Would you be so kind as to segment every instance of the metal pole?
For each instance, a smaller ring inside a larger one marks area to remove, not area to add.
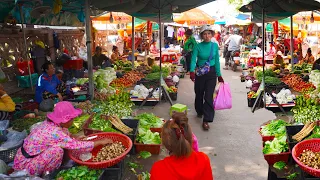
[[[26,57],[28,62],[27,64],[28,64],[29,77],[32,91],[33,91],[33,84],[32,79],[30,66],[29,61],[31,60],[29,56],[27,44],[25,31],[24,24],[24,17],[22,9],[22,5],[19,6],[21,21],[22,29],[24,40],[24,44],[26,52],[24,53],[26,53]]]
[[[132,39],[132,46],[131,44],[132,48],[132,56],[131,54],[132,60],[132,68],[134,68],[135,54],[135,25],[134,20],[135,22],[135,17],[132,16],[132,36],[131,41]]]
[[[94,90],[93,73],[92,55],[91,38],[91,28],[90,11],[89,0],[85,0],[85,16],[86,20],[85,24],[86,32],[86,37],[87,55],[88,68],[89,84],[89,94],[92,101],[94,98]]]
[[[160,45],[159,44],[160,50],[160,60],[159,64],[160,68],[160,80],[159,84],[160,82],[159,91],[159,102],[161,102],[162,92],[161,93],[162,89],[162,78],[163,80],[162,75],[162,33],[161,29],[163,28],[163,24],[161,22],[161,1],[159,0],[159,9],[158,20],[160,31],[159,30]]]
[[[266,9],[262,8],[262,34],[263,32],[262,38],[263,36],[262,45],[262,57],[263,73],[262,85],[264,88],[265,91],[265,10]],[[264,104],[266,101],[266,93],[264,90]]]
[[[291,36],[290,41],[290,51],[291,59],[292,69],[294,64],[293,58],[294,48],[293,31],[293,16],[290,16],[290,29],[291,33],[290,31]]]

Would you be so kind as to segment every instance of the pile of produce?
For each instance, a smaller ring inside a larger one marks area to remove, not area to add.
[[[132,62],[130,61],[124,61],[118,60],[120,61],[116,61],[114,64],[114,68],[117,70],[130,70],[128,71],[132,70]]]
[[[111,82],[111,85],[115,87],[123,87],[125,88],[133,86],[134,84],[142,78],[144,77],[144,74],[140,72],[136,71],[132,71],[125,73],[125,75],[123,77],[116,79]]]
[[[90,116],[89,114],[86,114],[82,115],[78,117],[73,120],[73,123],[68,129],[71,134],[75,134],[81,131],[82,129],[82,127],[86,120],[87,120],[91,117]]]
[[[92,101],[86,100],[88,101],[78,103],[77,107],[81,109],[83,113],[91,113],[94,106],[95,105],[90,102]]]
[[[309,167],[316,169],[320,169],[320,152],[314,152],[310,150],[306,149],[307,150],[303,150],[303,151],[298,159],[300,162]]]
[[[308,73],[312,70],[312,64],[304,63],[302,64],[295,64],[293,69],[294,69],[293,73],[295,74]]]
[[[170,86],[172,87],[165,89],[169,92],[167,93],[177,93],[178,90],[179,89],[173,86]]]
[[[130,91],[130,93],[132,97],[136,97],[145,99],[153,89],[153,88],[148,89],[143,85],[136,85],[133,90]],[[159,90],[157,90],[153,92],[153,94],[152,98],[159,98]]]
[[[92,170],[85,166],[77,166],[69,169],[60,171],[56,177],[56,180],[98,180],[100,175],[102,174],[102,170]]]
[[[265,84],[268,85],[280,85],[281,84],[281,80],[280,79],[276,77],[266,76],[265,79]]]
[[[262,80],[263,74],[262,67],[261,70],[256,68],[254,75],[259,82],[263,81]],[[265,78],[270,77],[276,77],[276,74],[271,70],[273,69],[266,69],[265,72]]]
[[[266,141],[263,148],[263,154],[279,154],[283,152],[287,152],[288,150],[288,145],[286,141],[287,139],[285,133],[284,135],[278,136],[277,136],[271,141]]]
[[[98,162],[107,161],[116,158],[120,156],[126,151],[126,147],[120,142],[113,142],[112,144],[108,144],[101,148],[102,149],[98,152],[97,156],[93,157],[93,162]]]
[[[132,106],[134,106],[134,104],[130,101],[130,97],[129,93],[125,92],[121,92],[121,93],[113,95],[108,97],[108,101],[101,101],[97,102],[97,105],[95,109],[95,112],[101,112],[102,114],[109,115],[116,115],[121,118],[123,117],[130,116],[132,112]]]
[[[89,124],[89,128],[91,129],[104,131],[105,132],[120,132],[116,130],[117,129],[112,128],[112,123],[108,120],[107,119],[105,116],[101,116],[101,114],[95,114],[93,118],[91,123]]]
[[[161,144],[161,140],[160,135],[158,132],[153,133],[150,129],[147,130],[143,128],[139,128],[138,132],[139,132],[137,137],[136,140],[137,142],[145,144]]]
[[[254,92],[255,91],[250,91],[249,93],[248,91],[247,98],[251,99],[254,98],[256,98],[258,95],[258,93]]]
[[[294,114],[294,116],[293,117],[296,122],[299,122],[305,124],[308,122],[312,122],[316,121],[320,119],[320,110],[319,101],[311,98],[310,97],[301,95],[302,96],[297,96],[296,101],[296,106],[291,110]]]
[[[139,127],[144,129],[157,128],[161,128],[163,126],[164,122],[158,117],[151,113],[142,113],[144,114],[140,114],[134,118],[139,119]]]
[[[133,130],[133,129],[127,126],[116,116],[109,116],[109,119],[108,119],[112,124],[115,127],[122,132],[126,134],[128,134],[132,132]]]
[[[153,72],[146,75],[146,80],[160,80],[160,67],[156,65],[155,65],[153,66],[152,67],[152,68],[151,72]],[[171,70],[170,67],[162,67],[162,77],[166,77],[170,74]]]
[[[275,169],[282,170],[286,167],[287,164],[286,163],[282,161],[279,161],[275,163],[274,164],[273,166]]]
[[[79,78],[76,80],[76,84],[79,85],[84,85],[84,84],[89,82],[89,78]]]
[[[109,67],[105,69],[100,69],[95,72],[94,73],[94,78],[93,76],[95,86],[98,91],[103,94],[114,94],[116,91],[116,89],[110,86],[110,84],[113,80],[117,78],[115,70],[113,68],[109,68]]]
[[[272,121],[268,124],[264,126],[262,126],[260,131],[263,136],[271,136],[282,135],[286,134],[286,126],[289,125],[288,123],[283,120],[279,119],[280,120],[274,120]]]
[[[315,87],[312,83],[308,83],[304,82],[302,78],[298,75],[294,74],[289,74],[291,75],[288,75],[283,78],[282,77],[282,81],[286,84],[291,88],[298,92],[308,91],[314,89],[315,89]]]
[[[311,71],[311,72],[309,76],[309,82],[311,82],[314,86],[318,88],[319,86],[320,88],[320,71],[318,70],[315,70]]]
[[[12,129],[17,131],[22,132],[24,130],[25,130],[29,131],[31,126],[39,122],[41,122],[45,120],[47,118],[44,116],[38,116],[40,117],[32,118],[27,118],[17,119],[11,122],[12,124]]]
[[[292,135],[292,139],[293,139],[299,142],[307,136],[312,132],[316,125],[316,123],[314,122],[312,123],[308,123],[305,125],[304,126],[298,133],[293,136]]]
[[[309,135],[306,139],[320,138],[320,126],[315,126],[310,136]]]
[[[289,89],[282,89],[278,94],[272,93],[273,96],[277,98],[276,99],[279,103],[280,104],[286,104],[291,102],[295,99],[295,95],[293,95]],[[273,100],[271,96],[267,94],[266,99],[266,104],[275,103],[277,102],[273,102]]]

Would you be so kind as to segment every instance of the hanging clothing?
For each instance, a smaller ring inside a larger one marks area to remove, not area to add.
[[[166,37],[173,38],[174,36],[174,28],[171,26],[169,26],[166,28],[168,32],[168,36]]]
[[[43,73],[38,79],[38,84],[37,82],[35,97],[36,102],[40,104],[43,100],[43,94],[46,92],[52,93],[52,94],[56,95],[59,93],[57,89],[58,85],[62,83],[61,82],[55,74],[54,74],[51,76],[50,77],[47,73]]]
[[[185,29],[182,27],[181,26],[178,30],[177,37],[178,35],[178,41],[183,40],[184,35],[185,33]]]
[[[62,149],[73,149],[80,150],[84,152],[91,152],[94,146],[94,142],[90,141],[81,141],[71,138],[68,129],[60,127],[52,122],[44,121],[43,123],[31,131],[30,135],[24,140],[23,146],[24,153],[22,153],[22,147],[18,150],[14,160],[14,164],[13,168],[16,170],[22,170],[26,169],[32,175],[36,174],[40,175],[45,172],[54,170],[60,167],[63,158],[64,150]],[[29,158],[24,156],[29,155]]]
[[[166,179],[171,180],[213,180],[212,170],[211,168],[210,161],[207,155],[202,152],[192,152],[189,157],[184,157],[178,158],[174,156],[170,156],[163,159],[153,164],[151,171],[151,180],[162,180]]]

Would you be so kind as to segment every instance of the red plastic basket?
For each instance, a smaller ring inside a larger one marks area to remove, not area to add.
[[[294,146],[292,152],[292,156],[296,163],[300,166],[301,170],[302,170],[311,175],[316,177],[320,177],[320,169],[315,169],[307,166],[301,163],[298,159],[303,151],[307,149],[312,151],[315,152],[320,152],[320,139],[312,139],[308,140],[305,140],[299,143]]]
[[[275,163],[279,161],[283,161],[283,162],[287,163],[291,154],[290,150],[289,148],[288,152],[284,152],[279,154],[264,154],[264,157],[268,164],[271,166]],[[264,144],[266,142],[263,142],[263,146]]]
[[[74,70],[79,70],[83,68],[83,60],[81,59],[77,59],[75,60],[70,60],[66,61],[66,62],[63,66],[64,70],[69,70],[73,69]]]
[[[113,166],[117,164],[126,157],[126,156],[130,151],[132,147],[132,142],[130,138],[125,135],[118,133],[112,133],[106,132],[102,133],[92,134],[86,137],[93,137],[95,138],[89,140],[91,141],[95,141],[106,138],[113,140],[115,142],[120,142],[127,148],[125,152],[120,156],[116,158],[107,161],[97,162],[93,162],[91,158],[90,160],[83,162],[83,161],[79,159],[79,157],[81,153],[79,150],[68,150],[68,154],[70,158],[78,164],[86,166],[93,169],[101,169]],[[95,148],[94,148],[92,152],[91,152],[93,156],[96,156],[99,151],[102,147],[103,146],[99,146]]]
[[[263,128],[260,128],[258,132],[259,132],[259,133],[262,138],[263,143],[264,142],[268,141],[272,141],[275,137],[276,136],[263,136],[261,133],[261,129]]]
[[[156,155],[160,154],[161,144],[148,144],[138,143],[135,139],[134,146],[135,144],[136,153],[140,153],[142,151],[146,151],[151,153],[152,154]]]

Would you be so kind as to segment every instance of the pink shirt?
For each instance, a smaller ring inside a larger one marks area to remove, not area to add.
[[[28,137],[24,140],[24,144],[23,146],[26,152],[31,156],[39,154],[50,147],[56,146],[65,149],[80,149],[85,152],[89,152],[93,150],[94,144],[94,142],[90,141],[81,141],[74,139],[70,137],[70,134],[66,128],[62,128],[52,122],[46,121],[44,121],[44,122],[34,129],[32,131]]]

